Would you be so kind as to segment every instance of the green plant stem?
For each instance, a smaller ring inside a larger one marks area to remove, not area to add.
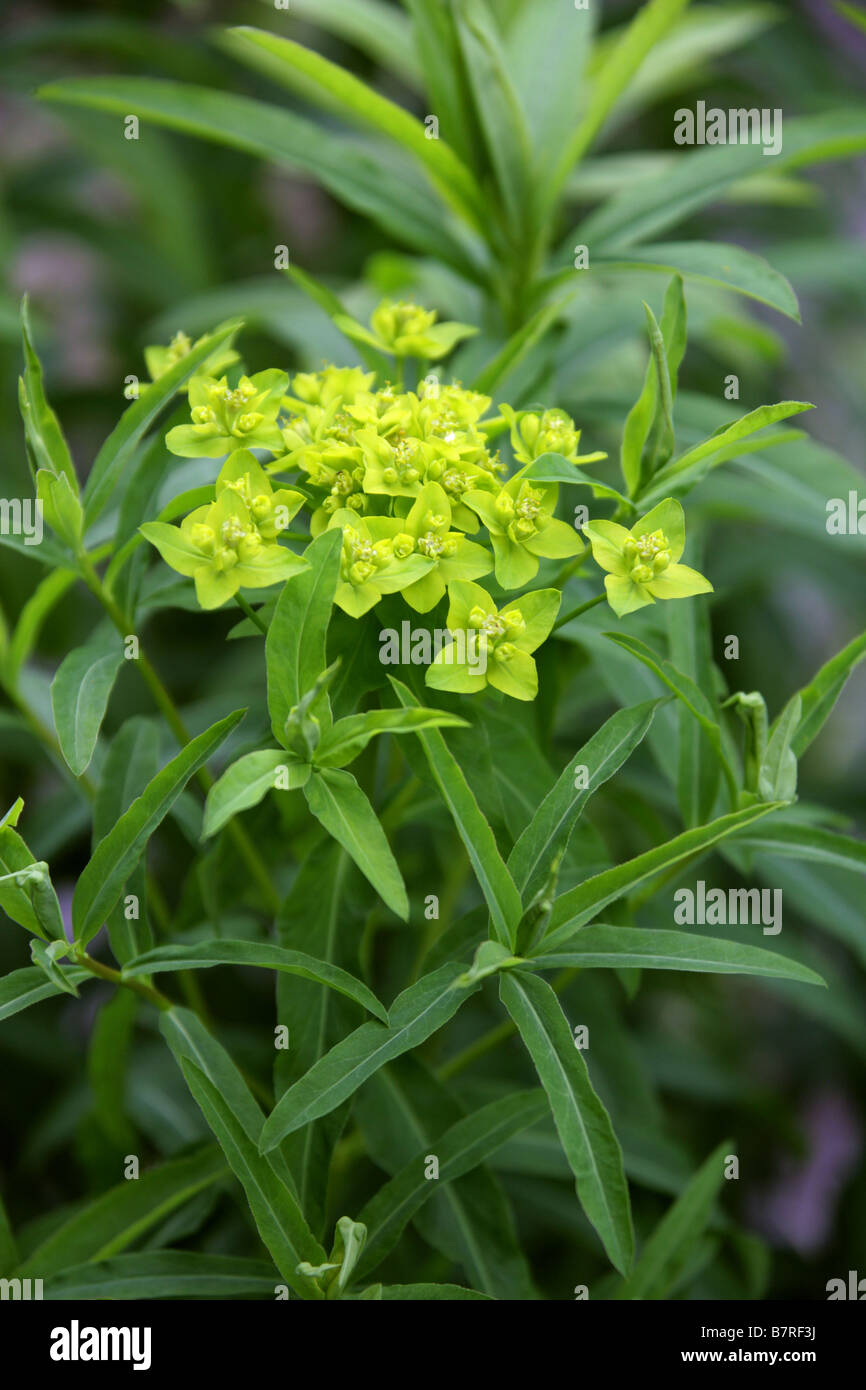
[[[191,739],[180,713],[156,671],[139,644],[139,653],[136,665],[154,700],[180,746],[186,746]],[[268,870],[242,826],[233,820],[228,822],[227,828],[239,853],[261,891],[269,910],[275,914],[279,910],[281,900],[273,885]],[[79,558],[82,577],[94,596],[104,609],[122,637],[130,636],[127,618],[101,580],[87,554],[83,553]],[[201,768],[195,776],[206,796],[214,784],[214,779],[206,768]]]
[[[602,593],[574,608],[558,619],[551,631],[556,631],[568,623],[606,600],[606,593]]]
[[[255,611],[243,597],[239,593],[235,595],[235,602],[245,615],[264,636],[267,636],[268,628]]]
[[[95,976],[118,986],[125,987],[154,1004],[161,1010],[165,1011],[173,1007],[172,1001],[154,987],[137,978],[124,978],[122,973],[83,953],[71,955],[71,960],[76,964],[86,969]]]

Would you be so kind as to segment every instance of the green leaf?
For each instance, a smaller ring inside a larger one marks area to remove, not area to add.
[[[311,177],[343,203],[373,220],[402,242],[446,259],[472,276],[477,276],[476,252],[453,233],[444,218],[442,202],[399,154],[367,141],[329,130],[293,112],[223,91],[191,85],[125,76],[71,78],[40,89],[41,99],[87,106],[121,115],[134,112],[144,121],[149,120],[195,136],[220,143]]]
[[[367,745],[371,738],[381,733],[393,733],[397,734],[417,732],[421,729],[443,727],[469,727],[468,722],[456,715],[445,711],[425,708],[373,710],[342,719],[326,733],[317,747],[314,760],[317,766],[340,767],[354,760]]]
[[[607,1112],[593,1088],[583,1056],[576,1044],[556,996],[544,981],[520,972],[500,976],[500,995],[529,1052],[547,1096],[562,1146],[576,1180],[577,1194],[585,1214],[597,1232],[612,1263],[623,1274],[631,1267],[634,1245],[629,1195],[620,1149]]]
[[[350,855],[389,908],[404,920],[408,920],[409,906],[403,878],[373,807],[353,776],[343,769],[323,768],[315,770],[303,788],[310,810],[328,832]]]
[[[500,196],[512,228],[518,235],[525,222],[528,204],[530,143],[524,113],[510,77],[498,33],[486,0],[454,0],[453,11],[469,88],[472,93],[476,117],[481,128]]]
[[[112,688],[124,659],[122,640],[112,625],[100,625],[85,645],[69,653],[60,665],[51,686],[51,699],[55,726],[61,751],[66,762],[76,776],[82,775],[90,764]]]
[[[565,144],[556,168],[551,190],[551,201],[559,195],[573,168],[583,157],[596,138],[610,112],[637,72],[646,56],[657,42],[668,32],[690,0],[648,0],[637,13],[595,77],[589,99],[579,123]]]
[[[433,777],[464,844],[491,914],[495,936],[501,943],[513,948],[522,911],[520,895],[508,870],[501,858],[492,830],[480,810],[461,769],[439,733],[435,731],[418,733]],[[403,708],[420,708],[419,703],[405,685],[394,678],[389,679]]]
[[[598,272],[637,270],[678,274],[687,278],[713,284],[759,301],[798,322],[800,315],[797,297],[789,281],[762,257],[739,246],[721,242],[686,241],[654,244],[630,248],[626,256],[601,251],[592,258],[592,268]]]
[[[18,1277],[41,1277],[47,1282],[57,1272],[85,1263],[97,1262],[119,1254],[151,1230],[169,1214],[225,1176],[226,1164],[217,1146],[210,1145],[184,1157],[171,1160],[143,1173],[134,1181],[124,1181],[76,1211],[38,1245],[15,1272]]]
[[[781,819],[759,830],[750,830],[736,836],[733,845],[806,861],[830,865],[862,873],[866,868],[866,842],[812,825]]]
[[[0,1197],[0,1277],[5,1276],[19,1261],[19,1254],[17,1244],[1,1194]]]
[[[407,1224],[428,1198],[438,1191],[442,1183],[453,1181],[483,1162],[511,1137],[537,1122],[547,1111],[547,1102],[542,1092],[535,1090],[516,1093],[490,1103],[453,1125],[435,1140],[435,1154],[438,1161],[438,1182],[425,1177],[427,1145],[368,1201],[357,1218],[368,1230],[367,1240],[356,1276],[362,1278],[374,1270],[396,1245]]]
[[[269,1262],[233,1256],[182,1250],[161,1250],[152,1252],[141,1251],[61,1270],[47,1282],[43,1294],[45,1300],[121,1300],[212,1299],[273,1298],[277,1276]]]
[[[68,944],[64,941],[56,941],[49,947],[35,937],[30,942],[31,960],[41,969],[58,991],[78,997],[78,991],[74,984],[69,981],[65,969],[59,964],[57,947],[62,955],[68,954]]]
[[[797,759],[791,747],[792,740],[800,722],[802,707],[801,695],[796,694],[789,700],[776,721],[768,741],[766,752],[759,771],[758,793],[766,800],[794,800],[797,788]]]
[[[649,306],[644,303],[650,341],[651,353],[641,394],[626,419],[621,446],[621,470],[630,498],[639,494],[642,483],[654,474],[657,451],[663,446],[662,462],[666,462],[673,448],[672,398],[673,388],[668,361],[668,344]],[[669,309],[670,290],[665,301],[666,313],[662,322],[676,323],[673,312]],[[682,297],[682,281],[675,281],[671,284],[678,287],[678,300],[682,308],[681,322],[684,322],[685,309]]]
[[[465,67],[456,25],[455,12],[450,0],[403,0],[413,22],[413,36],[430,104],[430,111],[436,113],[451,145],[467,164],[477,165],[483,145],[472,103],[472,93]]]
[[[825,984],[820,976],[806,967],[774,952],[724,939],[707,938],[698,933],[645,929],[594,924],[578,932],[566,951],[533,955],[527,965],[537,969],[594,968],[616,968],[629,967],[709,973],[754,975],[769,978],[792,979],[811,984]]]
[[[725,1140],[708,1158],[661,1221],[645,1245],[630,1275],[612,1296],[620,1300],[659,1299],[666,1298],[703,1234],[710,1219],[715,1201],[724,1180],[725,1159],[731,1151],[733,1141]]]
[[[148,719],[136,717],[126,721],[113,739],[101,770],[100,780],[93,807],[93,849],[98,845],[159,770],[159,732],[156,724]],[[108,915],[107,925],[113,953],[121,964],[148,949],[153,940],[146,910],[146,876],[144,865],[139,863],[126,884],[127,894],[135,894],[139,903],[138,919],[128,917],[120,900]]]
[[[597,20],[596,7],[577,8],[571,0],[535,0],[521,6],[507,32],[505,43],[508,65],[519,100],[524,110],[533,148],[533,164],[540,182],[550,176],[551,168],[578,122],[586,96],[585,64],[591,47]]]
[[[280,789],[292,790],[303,786],[310,774],[310,768],[283,749],[253,751],[236,760],[217,780],[208,793],[206,801],[202,838],[206,839],[214,835],[238,813],[258,804],[276,785],[277,769],[286,768],[286,785],[280,784]]]
[[[710,819],[717,798],[721,764],[712,739],[682,700],[678,713],[677,796],[685,827],[700,825]],[[715,710],[715,686],[709,606],[701,603],[669,603],[666,608],[671,664],[701,691],[709,703],[708,713],[713,717]]]
[[[328,626],[339,573],[342,535],[339,529],[322,533],[303,553],[310,567],[292,577],[281,591],[269,628],[265,646],[268,684],[268,704],[273,732],[278,742],[284,741],[286,721],[305,693],[311,689],[326,666],[326,642]],[[324,692],[312,711],[325,730],[332,720],[327,696]]]
[[[140,860],[148,841],[189,781],[243,718],[244,711],[236,711],[194,739],[158,773],[100,843],[78,880],[73,899],[73,922],[78,943],[85,946],[97,932],[122,893],[124,884]]]
[[[418,87],[422,80],[422,73],[408,20],[398,9],[380,0],[292,0],[291,9],[293,14],[342,39],[368,55],[380,66],[395,73],[405,83]]]
[[[21,880],[15,876],[35,865],[36,861],[20,834],[14,828],[14,822],[9,822],[0,829],[0,907],[13,921],[41,939],[46,939],[46,930],[36,913],[33,895],[33,883]]]
[[[800,719],[791,741],[791,747],[796,757],[801,757],[820,731],[830,714],[851,672],[866,655],[866,632],[860,634],[820,668],[814,677],[799,693],[802,702]]]
[[[272,943],[220,939],[211,941],[164,945],[149,951],[123,968],[124,978],[154,974],[167,970],[203,969],[218,965],[229,965],[265,968],[299,976],[338,991],[384,1022],[388,1023],[388,1012],[366,985],[335,965],[298,951],[288,950]]]
[[[571,938],[606,906],[657,873],[707,849],[784,804],[763,803],[747,807],[690,830],[630,860],[594,876],[557,898],[548,925],[548,930],[539,947],[539,952],[549,952]]]
[[[257,1150],[264,1122],[263,1114],[230,1056],[191,1011],[175,1007],[160,1016],[160,1028],[193,1096],[226,1155],[231,1168],[244,1189],[257,1229],[287,1284],[306,1300],[319,1297],[318,1291],[296,1273],[296,1265],[303,1259],[315,1264],[323,1262],[325,1252],[313,1236],[301,1210],[287,1165],[279,1152],[263,1159]]]
[[[544,454],[535,460],[522,471],[522,477],[529,480],[570,485],[583,485],[591,488],[594,496],[607,498],[621,504],[629,510],[633,510],[633,504],[630,499],[609,485],[601,483],[565,458],[556,454]]]
[[[660,701],[653,700],[619,711],[606,721],[570,761],[537,809],[509,855],[508,866],[522,899],[528,903],[546,883],[553,862],[565,854],[573,831],[589,799],[626,761],[648,732]],[[578,787],[575,780],[578,769],[585,769],[587,785]]]
[[[732,797],[736,796],[736,780],[723,746],[720,727],[715,709],[708,698],[692,679],[679,670],[670,661],[663,661],[644,643],[638,639],[625,634],[608,632],[603,635],[635,657],[656,674],[681,702],[704,731],[726,777]]]
[[[411,986],[396,999],[389,1012],[389,1026],[367,1022],[334,1047],[280,1098],[265,1124],[261,1138],[261,1150],[266,1153],[277,1146],[285,1136],[332,1110],[351,1095],[372,1075],[389,1061],[420,1045],[450,1019],[474,991],[456,987],[455,980],[460,970],[459,965],[448,963]]]
[[[580,226],[579,241],[607,252],[645,241],[688,217],[702,207],[722,197],[732,183],[739,182],[755,171],[765,175],[767,162],[762,145],[731,145],[702,148],[681,156],[673,170],[664,177],[630,185],[591,214]],[[866,148],[866,108],[850,107],[784,122],[784,150],[773,162],[775,172],[789,171],[828,159],[850,157]],[[572,246],[574,232],[565,244]]]
[[[310,49],[292,41],[255,28],[242,26],[227,30],[222,38],[222,45],[241,61],[260,70],[301,97],[354,123],[370,127],[407,149],[427,172],[440,196],[476,230],[480,225],[481,195],[470,172],[444,139],[430,140],[422,122],[349,72]]]
[[[45,999],[55,997],[60,993],[59,989],[47,979],[45,972],[37,966],[29,966],[14,971],[0,978],[0,1022]],[[86,979],[93,978],[88,970],[72,968],[67,970],[66,979],[76,987]]]
[[[704,441],[668,463],[653,477],[649,486],[640,495],[641,507],[648,507],[668,495],[693,487],[711,470],[727,460],[764,447],[765,441],[753,438],[760,430],[780,420],[813,408],[808,402],[785,401],[771,406],[762,406],[742,417],[733,424],[718,431]],[[744,446],[746,440],[752,441]]]
[[[71,455],[57,417],[45,396],[42,367],[34,347],[28,300],[25,295],[21,307],[21,324],[25,362],[25,372],[22,382],[21,403],[27,441],[35,467],[47,470],[53,477],[65,477],[74,495],[78,496],[78,483]]]
[[[223,325],[207,336],[154,383],[142,389],[137,399],[124,412],[117,425],[103,445],[96,457],[84,488],[85,521],[88,526],[94,522],[108,503],[115,487],[130,462],[139,443],[166,405],[212,353],[238,331],[241,322],[235,321]]]

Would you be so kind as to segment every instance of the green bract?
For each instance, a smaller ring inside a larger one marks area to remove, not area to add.
[[[518,588],[531,581],[538,571],[539,558],[564,558],[579,555],[584,547],[573,528],[553,516],[559,495],[557,485],[532,484],[517,474],[494,496],[472,489],[466,495],[465,501],[480,517],[488,529],[496,559],[496,579],[505,588]]]
[[[630,531],[611,521],[588,522],[583,528],[590,540],[594,559],[606,572],[605,585],[609,603],[618,616],[623,616],[659,599],[683,598],[712,591],[712,584],[698,572],[678,563],[685,545],[685,526],[683,508],[677,500],[668,497],[645,515]]]
[[[189,397],[193,424],[176,426],[168,432],[166,443],[171,452],[184,457],[221,457],[241,448],[260,448],[272,451],[281,450],[282,440],[275,422],[288,384],[287,374],[275,369],[256,373],[253,377],[242,376],[235,387],[230,387],[225,376],[218,380],[202,375],[193,376],[189,384]]]
[[[447,623],[450,632],[463,635],[463,641],[442,648],[427,671],[426,682],[433,688],[461,693],[477,693],[487,685],[520,700],[534,700],[538,689],[537,667],[531,655],[549,636],[559,609],[561,596],[557,590],[541,590],[525,595],[500,609],[488,593],[480,585],[458,580],[449,585],[450,604]]]
[[[208,609],[219,607],[243,588],[262,588],[287,579],[304,567],[303,559],[275,542],[264,539],[249,508],[238,491],[226,485],[215,502],[197,508],[186,517],[180,527],[159,522],[145,523],[140,529],[171,567],[181,574],[194,578],[197,597],[202,607]]]

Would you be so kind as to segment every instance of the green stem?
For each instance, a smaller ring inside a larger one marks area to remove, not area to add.
[[[598,605],[600,603],[604,602],[607,596],[606,593],[601,593],[593,598],[577,606],[558,619],[551,631],[556,631],[574,619]]]
[[[263,635],[267,636],[268,628],[256,612],[238,592],[235,596],[236,604]]]
[[[173,1007],[172,1001],[154,987],[137,978],[124,978],[120,972],[83,953],[70,956],[74,963],[86,969],[95,976],[116,985],[127,988],[157,1006],[160,1010],[165,1011]]]
[[[511,1020],[507,1020],[490,1030],[465,1048],[437,1070],[437,1077],[443,1081],[448,1080],[516,1034],[517,1030],[516,1026]],[[556,993],[560,993],[580,971],[576,967],[561,971],[555,978],[551,986]]]

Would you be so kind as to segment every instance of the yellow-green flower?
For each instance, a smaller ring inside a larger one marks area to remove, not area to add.
[[[442,648],[427,670],[425,680],[432,688],[460,693],[478,693],[488,684],[514,698],[527,701],[535,698],[538,688],[537,667],[531,654],[543,643],[552,629],[561,601],[561,592],[552,589],[535,591],[498,610],[495,602],[480,585],[466,581],[454,581],[449,586],[450,606],[447,621],[448,630],[458,635],[453,644]],[[478,643],[485,660],[479,660]]]
[[[375,379],[375,372],[365,372],[361,367],[339,367],[330,364],[317,373],[297,373],[291,383],[292,395],[287,398],[287,403],[292,409],[301,410],[305,405],[330,406],[336,402],[341,406],[351,404],[359,395],[369,393]]]
[[[465,496],[465,503],[475,511],[487,527],[494,550],[497,582],[504,588],[519,588],[530,582],[537,574],[540,558],[566,558],[580,554],[584,547],[574,528],[554,516],[558,493],[557,485],[529,482],[517,473],[495,497],[480,491],[468,491]]]
[[[204,338],[200,338],[194,343],[186,333],[178,330],[168,346],[153,345],[145,347],[144,352],[145,361],[152,382],[156,381],[172,368],[202,342]],[[216,377],[225,372],[227,368],[239,360],[239,354],[230,347],[225,345],[218,348],[204,360],[199,370],[199,374]],[[188,389],[188,382],[177,389],[185,393]]]
[[[404,600],[418,612],[429,612],[445,594],[447,584],[454,580],[474,579],[489,573],[492,568],[492,558],[486,549],[467,540],[464,535],[451,530],[451,506],[444,490],[438,483],[428,483],[422,489],[405,518],[391,517],[370,517],[367,521],[368,532],[374,541],[389,540],[395,556],[402,559],[417,553],[434,562],[429,572],[403,590]]]
[[[343,535],[340,575],[335,594],[335,603],[351,616],[360,617],[378,603],[383,595],[407,588],[425,575],[434,567],[435,560],[415,551],[402,556],[388,538],[375,538],[366,521],[348,509],[337,511],[330,520],[327,530],[341,528]]]
[[[667,498],[658,504],[630,530],[614,522],[602,520],[588,523],[583,528],[591,543],[593,558],[606,571],[605,586],[610,606],[621,617],[659,599],[683,598],[712,591],[712,585],[703,575],[688,567],[677,563],[684,550],[685,528],[683,508],[677,499]]]
[[[506,403],[501,406],[501,414],[511,426],[510,438],[515,458],[520,464],[528,464],[548,453],[554,453],[577,465],[598,461],[607,457],[602,451],[580,457],[578,450],[581,431],[575,428],[574,420],[563,411],[558,409],[545,410],[541,415],[526,411],[517,413]]]
[[[161,522],[146,523],[139,528],[144,537],[158,549],[164,560],[177,572],[194,579],[198,601],[205,610],[217,608],[235,595],[240,588],[262,588],[287,579],[308,565],[306,561],[289,550],[262,537],[243,498],[232,487],[225,487],[215,502],[197,508],[186,517],[179,527]]]
[[[250,450],[236,450],[225,462],[216,481],[215,492],[217,499],[226,488],[234,491],[243,500],[262,540],[272,541],[278,538],[304,504],[305,497],[295,490],[284,488],[274,489],[267,475]]]
[[[166,444],[171,452],[182,457],[222,457],[238,449],[261,448],[274,452],[283,452],[283,439],[276,422],[288,384],[287,373],[272,368],[251,377],[242,376],[236,387],[230,388],[224,376],[218,380],[198,375],[191,379],[188,390],[193,424],[174,427],[166,436]]]
[[[427,311],[412,302],[384,300],[371,315],[369,330],[345,316],[336,320],[338,326],[348,337],[364,342],[380,351],[399,358],[411,356],[437,360],[451,352],[458,342],[477,333],[478,329],[473,326],[456,322],[437,323],[437,311]]]

